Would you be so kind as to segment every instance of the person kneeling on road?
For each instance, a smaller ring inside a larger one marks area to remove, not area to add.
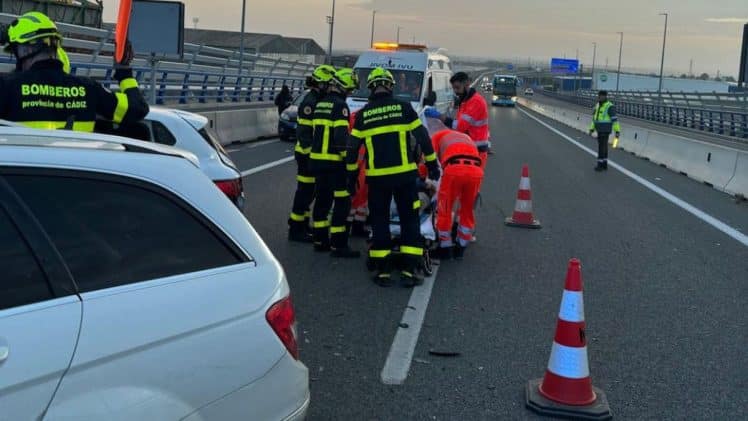
[[[348,141],[349,117],[349,109],[345,100],[347,95],[358,87],[358,78],[352,69],[346,68],[337,71],[332,77],[327,95],[316,104],[313,120],[314,134],[310,158],[310,168],[316,179],[316,198],[312,214],[314,233],[314,247],[316,251],[332,251],[332,257],[353,258],[360,258],[360,252],[351,249],[348,244],[349,231],[347,221],[351,205],[351,192],[347,183],[346,164],[345,160]],[[327,219],[332,206],[332,221]]]
[[[436,225],[439,237],[439,246],[434,257],[441,260],[449,259],[454,252],[455,259],[461,260],[465,249],[470,242],[475,230],[475,223],[474,206],[484,175],[482,164],[481,155],[475,143],[465,134],[445,128],[438,120],[428,119],[426,124],[436,128],[432,137],[433,145],[444,172],[437,195],[437,220]],[[455,201],[459,203],[457,234],[456,244],[453,244],[452,232],[453,220],[453,212]]]
[[[414,138],[424,155],[430,178],[437,181],[440,177],[440,171],[430,139],[417,114],[410,104],[393,98],[394,80],[391,71],[378,67],[371,71],[367,79],[367,85],[372,93],[367,104],[356,114],[346,161],[349,172],[349,185],[355,190],[358,178],[357,152],[362,144],[366,147],[366,166],[365,171],[369,192],[368,199],[372,232],[372,242],[368,257],[378,271],[373,281],[382,286],[391,286],[391,265],[392,241],[389,227],[391,202],[394,196],[401,224],[401,239],[400,252],[406,259],[401,271],[401,282],[406,286],[411,287],[424,282],[415,272],[424,253],[417,211],[418,198],[416,182],[417,176],[417,149],[410,139]]]
[[[123,60],[114,64],[114,79],[118,81],[120,92],[113,93],[92,79],[72,75],[66,72],[67,56],[62,48],[62,37],[53,21],[41,12],[29,12],[15,19],[2,34],[1,44],[6,44],[5,51],[12,53],[16,59],[16,70],[0,79],[0,118],[21,123],[29,127],[41,129],[64,129],[87,132],[94,132],[97,115],[116,124],[134,124],[142,120],[150,111],[129,66],[133,56],[132,48],[128,42]]]

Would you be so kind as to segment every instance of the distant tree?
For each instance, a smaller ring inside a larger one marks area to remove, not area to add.
[[[709,80],[710,78],[709,74],[707,73],[702,73],[699,77],[699,79],[704,80]]]
[[[687,79],[689,76],[686,74],[684,73],[680,75],[680,78],[683,79]]]
[[[727,82],[736,82],[736,79],[732,76],[728,76],[724,78],[724,81]]]

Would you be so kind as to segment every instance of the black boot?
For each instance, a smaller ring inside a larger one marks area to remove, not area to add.
[[[453,258],[458,261],[459,261],[463,260],[465,249],[465,248],[458,244],[456,244],[452,252],[453,254]]]
[[[338,258],[358,258],[362,255],[359,251],[351,249],[348,245],[340,248],[331,248],[331,256]]]
[[[432,257],[441,261],[448,260],[452,258],[452,249],[448,247],[439,247],[432,253]]]
[[[383,259],[376,259],[374,262],[377,272],[373,279],[374,283],[375,283],[381,287],[390,287],[394,284],[391,275],[391,262],[389,258],[385,258]]]
[[[314,242],[314,251],[317,252],[329,252],[331,249],[329,242],[325,242],[324,241],[320,242]]]
[[[595,171],[600,172],[605,170],[605,166],[603,163],[603,161],[598,160],[597,164],[594,168]]]
[[[400,280],[402,285],[407,288],[410,288],[421,285],[423,284],[424,280],[421,276],[417,275],[415,271],[407,270],[402,270],[400,274]]]
[[[303,223],[294,221],[289,221],[289,225],[288,240],[294,242],[309,243],[313,242],[313,237],[304,227]]]
[[[608,167],[608,163],[607,158],[604,162],[603,160],[603,170],[607,171]]]

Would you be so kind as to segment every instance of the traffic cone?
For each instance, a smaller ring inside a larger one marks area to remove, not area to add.
[[[585,332],[583,292],[580,263],[579,259],[570,259],[557,324],[556,332],[546,372],[543,379],[530,380],[526,387],[526,407],[542,415],[589,420],[607,420],[613,418],[604,392],[592,386],[589,370]]]
[[[541,228],[540,222],[534,218],[532,209],[531,189],[528,164],[524,164],[522,170],[522,174],[520,182],[514,211],[512,216],[505,219],[505,224],[509,226],[517,227],[538,229]]]

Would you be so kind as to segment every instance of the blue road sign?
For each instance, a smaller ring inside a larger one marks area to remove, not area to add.
[[[513,70],[514,67],[513,64],[508,64],[507,67],[508,70]]]
[[[579,60],[574,59],[551,58],[551,73],[578,73],[579,67]]]

